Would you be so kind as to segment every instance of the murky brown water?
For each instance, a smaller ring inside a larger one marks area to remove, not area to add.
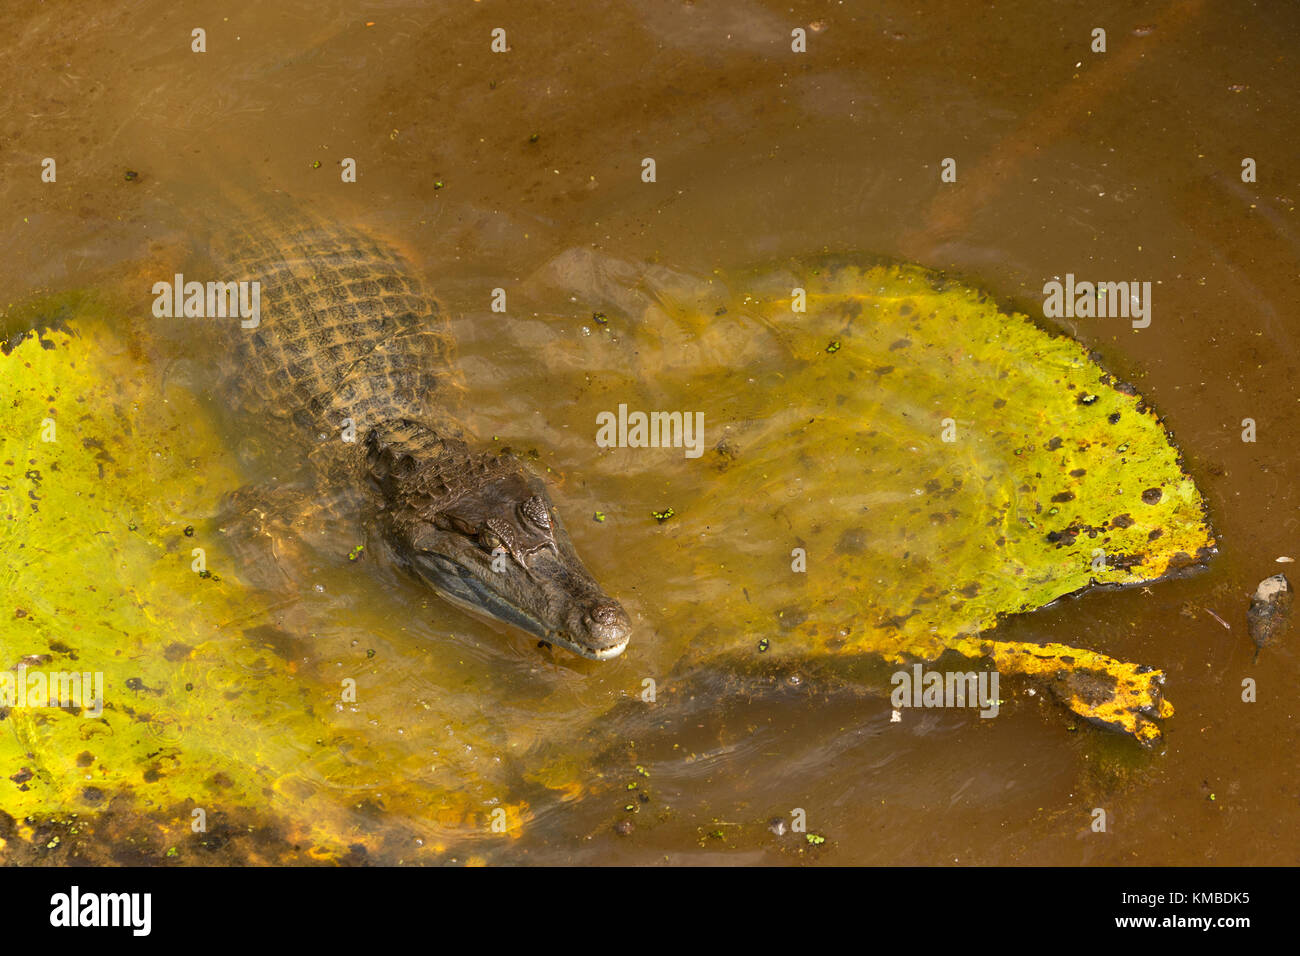
[[[678,3],[628,4],[366,4],[364,16],[342,3],[231,4],[218,16],[199,3],[9,3],[0,16],[7,56],[0,70],[0,149],[7,228],[0,238],[0,284],[6,304],[40,291],[103,284],[146,261],[168,262],[230,215],[220,198],[237,187],[283,188],[383,233],[407,250],[454,317],[472,424],[565,471],[565,513],[611,511],[609,525],[571,523],[580,550],[653,641],[657,613],[678,572],[638,560],[645,512],[690,482],[683,463],[630,458],[589,471],[591,405],[576,397],[584,368],[530,375],[536,348],[581,333],[583,314],[562,332],[524,317],[505,331],[488,323],[484,290],[528,276],[567,250],[701,274],[785,256],[854,249],[958,271],[1031,314],[1041,314],[1041,283],[1060,274],[1154,282],[1153,324],[1136,332],[1117,320],[1077,319],[1064,325],[1163,413],[1209,503],[1221,551],[1203,574],[1142,589],[1086,595],[1006,623],[1009,640],[1060,640],[1162,667],[1178,710],[1153,756],[1020,696],[993,722],[946,711],[891,729],[887,701],[809,680],[773,689],[706,674],[653,719],[627,703],[654,652],[634,648],[608,667],[552,665],[526,641],[447,617],[373,635],[409,681],[390,692],[420,697],[423,668],[460,668],[426,689],[459,685],[491,702],[480,734],[502,745],[583,735],[563,714],[605,702],[592,764],[617,784],[647,767],[652,795],[629,838],[613,833],[628,798],[616,788],[583,801],[543,803],[520,839],[477,848],[489,861],[776,862],[798,859],[801,843],[767,832],[766,821],[801,806],[828,843],[810,855],[829,863],[1294,864],[1300,811],[1294,641],[1253,662],[1243,614],[1253,586],[1300,550],[1295,473],[1300,172],[1294,106],[1300,93],[1300,17],[1291,5],[1208,3],[1045,5]],[[369,595],[325,599],[321,662],[379,626],[414,589],[377,570]],[[349,595],[356,585],[325,570],[325,594]],[[337,163],[356,157],[360,181],[340,185]],[[808,29],[809,54],[790,53],[790,29]],[[1242,704],[1239,687],[1244,676],[1259,681],[1259,702]],[[44,156],[59,157],[58,183],[39,182]],[[957,158],[958,183],[939,184],[939,161]],[[1090,30],[1105,27],[1110,53],[1089,52]],[[1112,816],[1107,835],[1088,830],[1096,806]],[[1259,184],[1239,181],[1244,156],[1258,161]],[[189,52],[192,28],[206,27],[208,53]],[[494,27],[506,29],[509,53],[489,52]],[[657,159],[657,183],[640,182],[644,156]],[[1239,440],[1246,417],[1259,423],[1256,444]]]

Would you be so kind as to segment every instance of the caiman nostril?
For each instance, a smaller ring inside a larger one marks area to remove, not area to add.
[[[614,625],[620,622],[622,615],[621,609],[618,604],[608,603],[595,606],[590,612],[590,616],[594,622],[604,625]]]

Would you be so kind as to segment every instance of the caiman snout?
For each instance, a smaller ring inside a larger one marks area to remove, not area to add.
[[[617,603],[606,601],[593,606],[582,617],[579,641],[590,649],[592,656],[603,661],[617,656],[626,648],[631,632],[631,623],[626,613]]]
[[[370,473],[385,496],[389,531],[397,547],[421,579],[447,601],[467,611],[519,629],[544,641],[592,660],[609,660],[624,652],[632,632],[631,620],[618,602],[608,596],[580,560],[542,482],[522,469],[512,457],[470,454],[462,441],[444,441],[426,433],[424,426],[403,420],[388,426],[384,436],[373,434],[368,440]]]

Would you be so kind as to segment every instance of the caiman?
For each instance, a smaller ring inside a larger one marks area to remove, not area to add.
[[[480,449],[448,413],[452,342],[441,313],[400,252],[358,229],[323,221],[303,211],[277,209],[274,219],[259,220],[218,241],[216,256],[224,280],[260,282],[261,322],[253,329],[229,322],[236,368],[232,390],[245,412],[294,426],[302,442],[314,445],[309,457],[320,490],[365,484],[372,492],[386,538],[402,562],[441,598],[470,613],[504,623],[588,659],[608,660],[622,653],[632,627],[622,606],[606,594],[581,562],[543,482],[512,455]]]

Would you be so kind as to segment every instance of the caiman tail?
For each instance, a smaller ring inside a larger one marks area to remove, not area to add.
[[[500,621],[587,658],[609,659],[623,652],[631,627],[623,607],[606,595],[578,557],[543,483],[512,456],[476,449],[449,413],[452,340],[438,308],[396,250],[357,229],[323,221],[276,197],[242,229],[218,241],[217,256],[224,281],[260,283],[260,314],[254,328],[227,322],[238,371],[234,383],[241,412],[287,429],[311,449],[320,481],[366,483],[378,498],[383,528],[395,550],[419,578],[449,602],[474,614]]]

